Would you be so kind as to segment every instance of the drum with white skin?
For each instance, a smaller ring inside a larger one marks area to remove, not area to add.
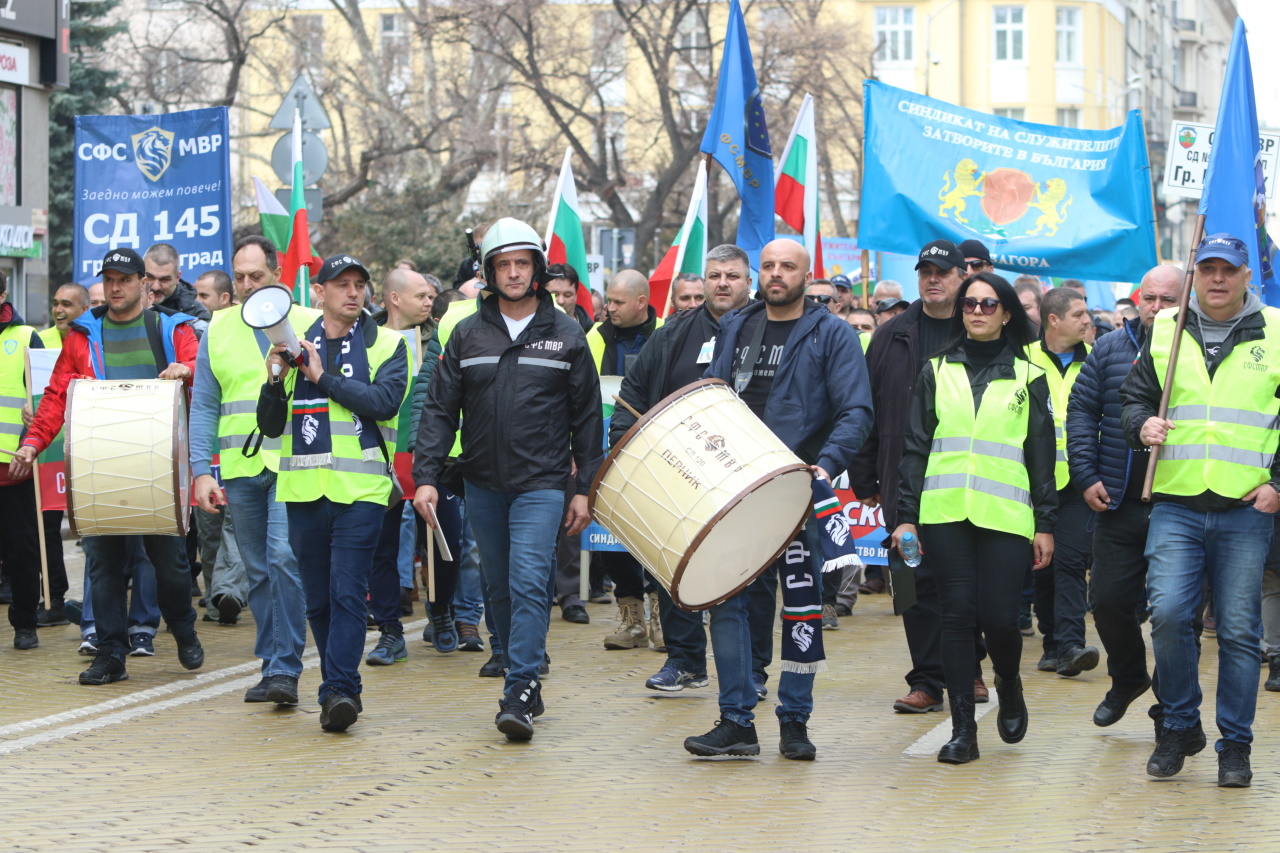
[[[109,380],[73,379],[68,387],[64,435],[67,482],[67,505],[71,527],[80,535],[186,535],[188,530],[190,481],[187,446],[187,425],[183,383],[176,380]]]
[[[812,472],[721,380],[702,380],[682,388],[659,403],[631,427],[600,468],[592,488],[591,509],[594,519],[610,531],[669,591],[674,602],[685,610],[702,610],[726,600],[763,573],[791,542],[812,510]]]

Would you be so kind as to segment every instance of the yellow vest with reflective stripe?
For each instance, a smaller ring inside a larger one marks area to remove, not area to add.
[[[25,353],[35,329],[26,325],[11,325],[0,333],[0,448],[11,452],[17,450],[23,429],[21,411],[26,402],[25,367]],[[7,456],[0,461],[9,461]]]
[[[248,436],[256,430],[256,410],[261,388],[268,378],[267,368],[254,330],[245,324],[238,306],[215,312],[205,334],[211,369],[220,386],[220,406],[218,426],[218,452],[222,479],[256,476],[266,468],[275,473],[279,470],[280,438],[264,438],[257,454],[246,458],[243,449]],[[320,314],[317,310],[294,304],[288,315],[290,324],[300,338]]]
[[[40,338],[44,343],[46,348],[53,349],[61,349],[63,346],[63,339],[58,329],[54,326],[39,332],[38,334]]]
[[[331,397],[327,402],[332,451],[327,464],[299,466],[299,458],[293,455],[292,440],[295,400],[290,401],[291,414],[282,436],[279,478],[277,482],[277,501],[308,502],[324,497],[336,503],[350,504],[360,500],[386,505],[392,488],[387,465],[380,448],[375,446],[366,451],[361,448],[352,413]],[[397,332],[378,327],[375,345],[367,350],[370,382],[376,376],[378,369],[394,355],[405,339]],[[390,457],[396,451],[398,411],[390,419],[377,422]],[[409,365],[407,347],[404,355],[407,372]],[[406,382],[405,395],[409,392],[410,383]]]
[[[1065,420],[1070,393],[1083,365],[1083,361],[1074,361],[1068,365],[1065,373],[1061,370],[1060,363],[1054,355],[1045,352],[1038,341],[1027,348],[1031,363],[1043,368],[1050,393],[1056,448],[1055,474],[1056,488],[1060,490],[1066,487],[1070,482],[1065,426]],[[1086,354],[1091,349],[1086,343]]]
[[[1218,366],[1211,380],[1201,347],[1189,332],[1184,331],[1169,401],[1168,419],[1176,423],[1160,452],[1152,491],[1169,495],[1192,496],[1207,491],[1237,499],[1270,479],[1270,468],[1280,440],[1280,401],[1275,396],[1280,383],[1280,310],[1266,306],[1262,309],[1265,325],[1263,340],[1239,342]],[[1159,315],[1152,329],[1151,351],[1157,378],[1164,382],[1177,317]]]
[[[936,379],[935,410],[938,417],[922,487],[919,520],[924,525],[968,520],[976,526],[1033,538],[1034,518],[1023,448],[1028,432],[1030,400],[1028,384],[1043,371],[1021,359],[1014,359],[1015,379],[994,379],[987,385],[976,413],[966,365],[938,358],[931,361]]]
[[[598,374],[604,375],[603,370],[603,359],[606,349],[606,343],[600,331],[601,324],[597,324],[586,335],[587,343],[595,364]],[[657,317],[654,327],[654,331],[663,326],[665,322],[661,317]]]

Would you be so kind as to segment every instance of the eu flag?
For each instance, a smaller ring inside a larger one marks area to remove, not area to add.
[[[1264,301],[1271,306],[1280,306],[1280,289],[1277,285],[1273,260],[1277,248],[1267,234],[1265,184],[1260,151],[1260,139],[1250,60],[1244,23],[1237,18],[1226,68],[1211,155],[1198,212],[1205,215],[1205,234],[1228,232],[1249,245],[1249,262],[1253,282],[1259,286]]]
[[[760,249],[775,237],[774,212],[774,172],[767,126],[749,44],[744,17],[739,0],[731,0],[730,11],[714,107],[700,147],[701,152],[710,154],[728,172],[736,187],[741,201],[736,245],[746,251],[753,269],[758,269]]]

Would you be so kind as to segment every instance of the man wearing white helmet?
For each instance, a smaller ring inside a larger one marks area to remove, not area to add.
[[[461,321],[449,336],[420,419],[414,461],[415,507],[429,523],[442,486],[465,497],[508,673],[495,725],[509,740],[529,740],[533,734],[533,718],[543,712],[539,668],[543,663],[556,551],[556,537],[562,521],[568,535],[579,533],[588,523],[587,493],[602,455],[603,433],[598,375],[580,324],[557,308],[545,286],[547,265],[541,239],[528,224],[506,217],[489,228],[481,246],[486,284],[478,310]],[[461,418],[463,451],[455,465],[446,466]],[[566,485],[576,468],[575,493],[566,503]]]

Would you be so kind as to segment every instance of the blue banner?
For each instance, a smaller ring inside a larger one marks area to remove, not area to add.
[[[1157,261],[1150,174],[1141,114],[1132,110],[1123,126],[1107,130],[1079,130],[999,118],[868,80],[864,82],[864,170],[858,244],[864,248],[915,256],[928,241],[978,239],[987,244],[996,267],[1044,276],[1137,282]]]
[[[225,106],[159,115],[75,117],[75,213],[74,266],[77,281],[97,276],[103,257],[112,248],[130,247],[141,253],[155,243],[171,243],[179,252],[179,267],[187,281],[210,268],[230,269],[232,239],[228,112]]]

